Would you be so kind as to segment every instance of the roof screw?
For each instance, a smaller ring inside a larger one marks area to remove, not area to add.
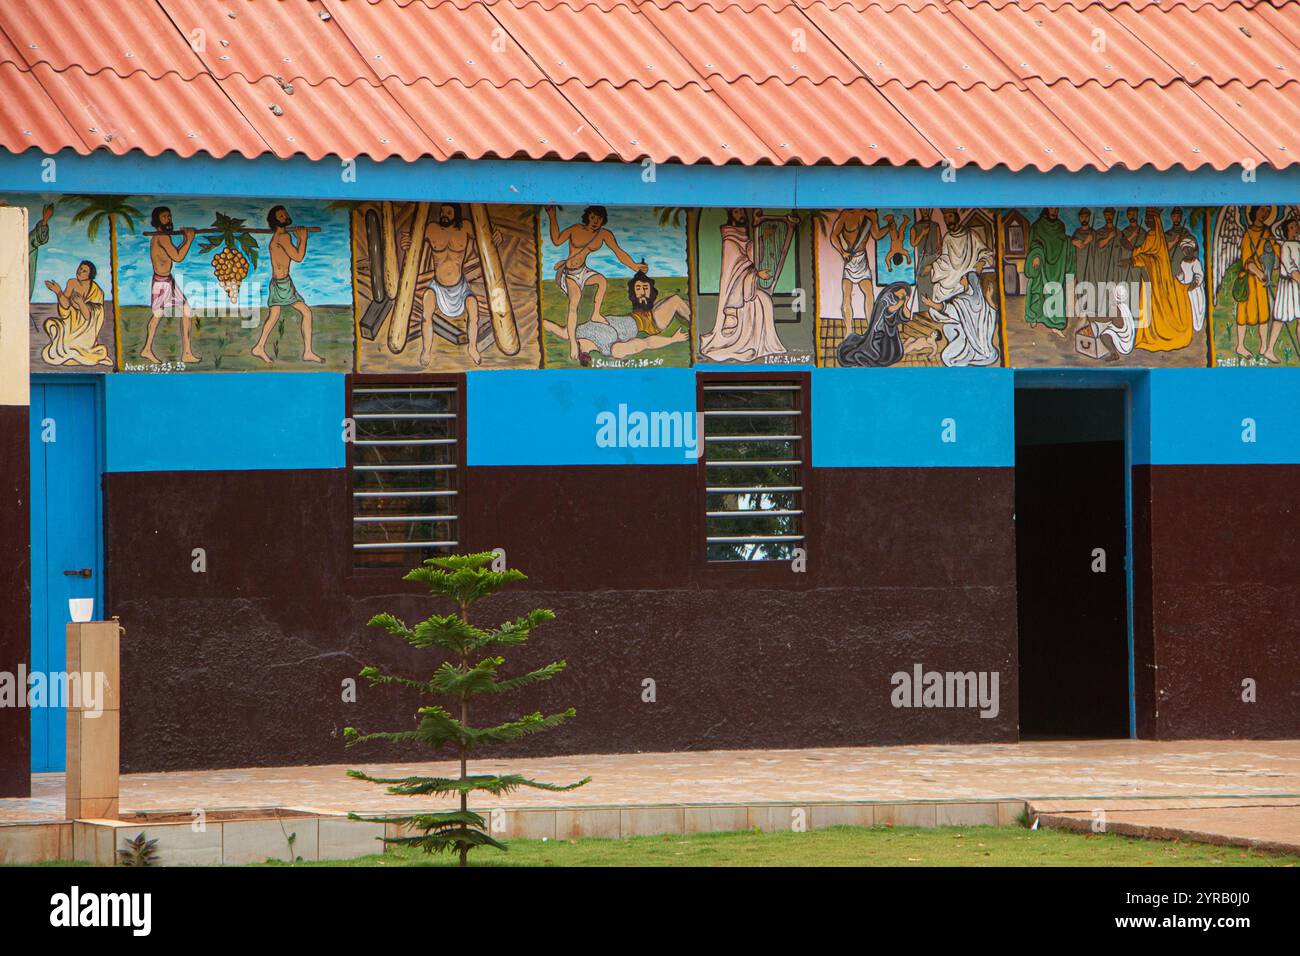
[[[233,11],[228,11],[227,14],[228,18],[233,19],[237,19],[237,14]]]
[[[318,17],[323,21],[329,21],[331,18],[330,14],[324,10],[322,10],[318,12]]]
[[[873,149],[877,149],[878,148],[876,143],[869,143],[869,148]]]
[[[1113,151],[1113,147],[1108,145],[1107,145],[1103,147],[1105,151]]]
[[[270,110],[274,115],[279,116],[283,115],[283,109],[277,104],[270,104],[269,107]]]
[[[22,131],[23,135],[30,136],[32,135],[31,131],[26,129]],[[1281,148],[1285,149],[1285,146]]]
[[[472,65],[476,62],[471,58],[466,61],[467,65]]]
[[[219,60],[226,61],[230,61],[230,56],[227,54],[222,54],[219,58]]]
[[[1045,147],[1045,152],[1047,153],[1051,153],[1053,152],[1053,148],[1051,147]]]
[[[134,56],[133,52],[128,51],[124,54],[125,58],[131,59],[129,58],[134,58]]]
[[[779,143],[780,147],[780,148],[787,149],[789,148],[788,143]]]
[[[219,41],[221,46],[224,48],[228,48],[230,44],[228,40],[223,39]]]
[[[31,49],[38,49],[38,45],[35,43],[31,43],[28,45],[30,50]]]
[[[549,144],[549,140],[547,138],[543,138],[539,141],[543,144]]]
[[[629,141],[631,145],[639,145],[639,141],[637,139],[633,139]]]
[[[295,137],[293,136],[288,136],[287,139],[288,142],[293,142],[295,141]]]
[[[387,138],[381,138],[380,140],[381,144],[387,145],[389,143],[389,139]]]
[[[1192,152],[1195,153],[1200,153],[1200,151],[1199,147],[1192,147]]]

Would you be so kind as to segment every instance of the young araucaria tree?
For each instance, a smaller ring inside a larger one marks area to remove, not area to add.
[[[446,657],[427,680],[390,675],[371,665],[359,672],[374,686],[393,683],[448,702],[449,708],[435,704],[418,708],[415,730],[363,734],[350,727],[344,731],[349,745],[370,740],[417,741],[436,751],[448,746],[459,757],[459,777],[378,778],[354,769],[347,773],[355,778],[386,785],[391,794],[413,796],[459,796],[459,809],[406,816],[365,819],[402,824],[404,831],[419,831],[419,835],[385,838],[385,843],[422,847],[426,852],[458,851],[460,865],[466,865],[469,850],[480,845],[506,848],[491,836],[485,818],[469,808],[469,794],[478,790],[497,797],[522,787],[565,792],[589,782],[590,777],[566,786],[530,780],[519,774],[468,774],[468,759],[474,751],[558,726],[576,713],[573,708],[545,717],[539,711],[490,727],[470,726],[470,701],[482,695],[497,695],[554,678],[567,666],[562,660],[513,677],[503,677],[497,673],[506,661],[491,651],[524,645],[535,627],[554,618],[552,610],[538,609],[491,630],[469,624],[468,611],[475,602],[526,576],[517,570],[492,571],[493,552],[430,558],[403,579],[426,583],[432,593],[455,601],[457,613],[433,616],[411,627],[387,612],[368,621],[418,648],[442,650]]]

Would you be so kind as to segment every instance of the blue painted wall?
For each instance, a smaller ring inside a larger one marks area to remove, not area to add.
[[[1000,369],[893,368],[889,369],[818,369],[812,374],[813,464],[818,467],[1006,467],[1014,464],[1014,371]]]
[[[1300,463],[1300,369],[1163,369],[1109,373],[1084,370],[1030,372],[1001,369],[814,369],[811,374],[813,464],[818,467],[1011,467],[1014,463],[1014,387],[1094,378],[1097,384],[1125,385],[1131,390],[1131,459],[1137,465],[1267,464]],[[114,374],[105,376],[106,458],[108,471],[342,468],[346,464],[342,434],[345,376],[335,373],[248,372],[181,375]],[[680,465],[692,462],[697,369],[527,370],[472,372],[467,375],[467,458],[470,465]],[[636,412],[680,414],[687,447],[637,446],[633,430]],[[612,416],[615,444],[604,448],[599,440],[603,412]],[[1255,422],[1255,441],[1243,441],[1245,418]],[[947,419],[955,426],[956,441],[943,441]]]
[[[1150,433],[1150,463],[1156,465],[1241,464],[1300,464],[1300,369],[1272,369],[1226,368],[1153,370],[1149,374],[1151,420]],[[1255,441],[1243,441],[1247,418],[1255,423]]]
[[[603,415],[613,415],[614,434],[636,441],[630,429],[634,414],[678,413],[683,437],[695,434],[695,370],[687,369],[609,370],[504,370],[467,374],[467,460],[469,465],[683,465],[695,461],[685,447],[631,447],[629,441],[603,448],[598,440]]]
[[[342,422],[345,412],[343,375],[334,373],[247,372],[241,373],[165,374],[114,374],[106,376],[106,434],[107,470],[113,472],[187,470],[243,470],[313,468],[342,468],[345,463]]]

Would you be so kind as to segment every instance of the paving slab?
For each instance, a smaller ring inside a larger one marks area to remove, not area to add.
[[[591,775],[591,784],[572,792],[521,791],[482,806],[510,808],[749,806],[760,804],[907,803],[983,801],[1065,801],[1045,808],[1068,811],[1081,799],[1138,800],[1160,798],[1184,800],[1189,808],[1207,808],[1204,799],[1300,797],[1300,741],[1116,741],[1052,741],[993,744],[586,755],[471,761],[471,772],[511,771],[560,784]],[[361,767],[379,776],[456,775],[453,762],[376,764],[359,761],[349,764],[130,774],[120,778],[122,811],[312,806],[331,812],[373,812],[418,809],[410,798],[387,795],[385,788],[346,777],[348,767]],[[55,821],[63,818],[63,774],[35,774],[32,798],[0,799],[0,821]],[[421,808],[441,805],[423,799]],[[1091,804],[1075,808],[1090,813]]]

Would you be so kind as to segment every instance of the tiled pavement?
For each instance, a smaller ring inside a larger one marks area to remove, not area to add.
[[[1225,814],[1228,810],[1203,798],[1228,797],[1243,825],[1258,819],[1271,838],[1281,835],[1300,845],[1300,741],[1034,741],[1002,745],[940,745],[792,750],[765,750],[595,755],[471,762],[471,772],[507,770],[557,784],[592,776],[591,784],[569,793],[523,790],[480,806],[535,808],[828,803],[1029,800],[1041,809],[1090,815],[1100,802],[1114,821],[1141,820],[1154,812],[1136,798],[1178,798],[1177,810],[1162,801],[1159,813]],[[436,804],[388,795],[383,788],[348,778],[344,770],[353,765],[384,776],[456,772],[452,763],[375,765],[360,762],[348,765],[262,768],[125,775],[120,784],[122,811],[238,807],[310,807],[333,811],[411,810]],[[0,821],[58,820],[63,817],[62,774],[34,775],[31,799],[0,799]],[[1246,804],[1270,804],[1271,813],[1241,811]]]

